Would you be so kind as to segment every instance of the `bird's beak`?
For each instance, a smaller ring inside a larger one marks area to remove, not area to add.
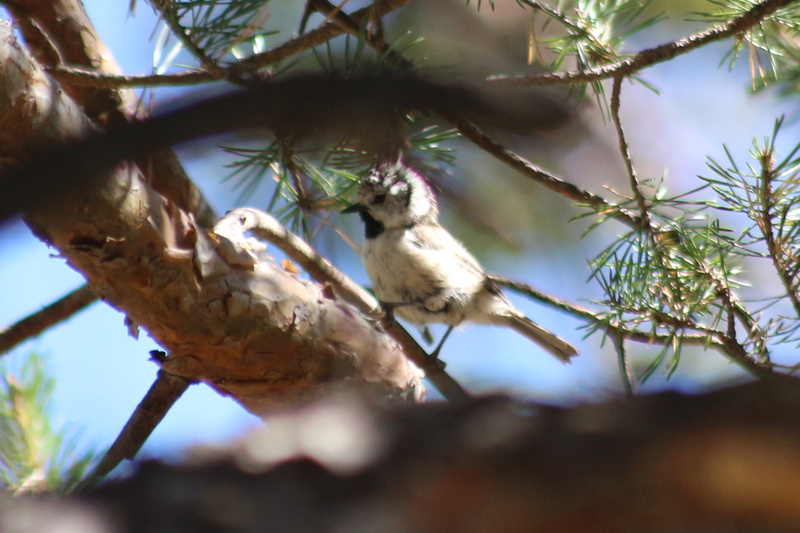
[[[368,208],[362,204],[360,204],[356,203],[342,210],[343,211],[340,212],[349,214],[350,213],[363,212]]]

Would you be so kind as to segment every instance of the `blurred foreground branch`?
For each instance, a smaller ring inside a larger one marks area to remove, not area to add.
[[[510,531],[579,533],[670,532],[780,532],[800,530],[800,509],[795,503],[800,484],[800,422],[795,415],[800,408],[799,389],[757,383],[697,396],[669,393],[626,401],[564,409],[519,403],[502,398],[485,398],[465,404],[434,404],[377,409],[342,397],[269,419],[267,426],[228,449],[197,451],[195,459],[179,467],[148,463],[129,479],[101,487],[79,499],[63,501],[18,501],[0,508],[0,530],[14,523],[20,531],[44,531],[68,517],[78,526],[108,533],[161,530],[234,532],[251,531],[377,531],[457,533]]]

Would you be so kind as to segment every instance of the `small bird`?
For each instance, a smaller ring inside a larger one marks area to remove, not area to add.
[[[487,275],[478,262],[438,221],[438,205],[432,189],[421,176],[399,159],[396,163],[380,163],[360,182],[356,203],[343,211],[359,213],[365,226],[365,241],[362,251],[362,259],[376,295],[383,305],[407,321],[418,324],[444,323],[450,326],[435,351],[435,356],[454,327],[466,322],[510,327],[537,344],[563,362],[578,354],[575,347],[530,320],[514,307]]]

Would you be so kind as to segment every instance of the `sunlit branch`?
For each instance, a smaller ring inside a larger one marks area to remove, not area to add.
[[[0,332],[0,354],[5,354],[15,346],[40,334],[47,329],[62,321],[67,319],[98,300],[98,296],[89,285],[84,285],[44,308],[30,315]]]
[[[383,314],[376,299],[320,255],[306,242],[289,231],[272,216],[253,208],[238,208],[229,212],[216,226],[215,232],[240,239],[244,233],[249,232],[274,244],[320,283],[330,285],[334,293],[366,315],[381,319]],[[452,401],[464,401],[469,397],[465,390],[443,369],[440,362],[431,358],[408,333],[395,320],[383,320],[382,324],[387,333],[402,346],[404,352],[414,363],[425,371],[426,375],[443,396]]]
[[[798,0],[765,0],[738,17],[709,29],[675,41],[642,51],[632,56],[608,65],[599,66],[588,70],[517,76],[493,76],[488,80],[497,83],[524,86],[564,85],[590,82],[622,76],[623,77],[633,75],[646,68],[673,58],[696,49],[711,42],[723,39],[746,32],[779,9],[796,2]],[[534,2],[524,2],[530,5]]]

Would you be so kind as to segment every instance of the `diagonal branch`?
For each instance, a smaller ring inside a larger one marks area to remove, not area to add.
[[[450,115],[445,117],[452,122],[462,135],[487,152],[534,181],[563,196],[593,208],[601,215],[617,220],[636,229],[643,229],[643,219],[620,206],[612,203],[601,197],[565,181],[542,170],[529,161],[502,145],[468,121],[457,116]],[[749,333],[757,330],[758,326],[740,302],[736,300],[729,287],[706,265],[698,265],[699,271],[709,277],[709,281],[715,285],[724,304],[742,323]],[[762,378],[775,376],[771,366],[762,365],[752,359],[734,337],[719,335],[717,331],[713,336],[718,338],[718,342],[712,342],[725,350],[733,360],[758,377]],[[653,342],[653,337],[648,333],[626,332],[630,339],[645,342]],[[578,308],[568,310],[576,315],[588,320],[597,319],[591,312],[582,313]],[[708,344],[708,336],[702,336],[704,340],[692,338],[691,343]],[[648,228],[655,234],[662,230],[651,223]],[[609,331],[615,327],[604,323],[603,327]]]
[[[599,66],[589,70],[542,74],[529,76],[493,76],[488,81],[510,85],[529,86],[563,85],[590,82],[622,76],[630,76],[643,69],[668,60],[714,41],[724,39],[747,31],[781,8],[796,2],[798,0],[765,0],[738,17],[709,29],[678,40],[645,50],[623,60],[607,65]]]
[[[495,275],[488,276],[496,283],[547,305],[583,319],[590,323],[600,326],[611,335],[621,335],[630,340],[647,344],[658,344],[662,345],[671,342],[673,335],[651,333],[630,329],[620,325],[611,324],[597,316],[593,310],[574,304],[569,303],[542,292],[527,284]],[[718,347],[724,347],[723,343],[718,339],[724,336],[722,332],[715,330],[706,330],[705,334],[683,336],[686,345],[703,346],[712,345]]]
[[[484,150],[535,182],[567,198],[591,207],[601,215],[608,216],[635,228],[640,227],[642,222],[640,217],[598,195],[590,192],[564,180],[546,172],[529,161],[501,144],[470,122],[460,117],[450,115],[448,118],[462,135]]]
[[[37,58],[44,57],[51,72],[62,68],[81,70],[87,77],[108,77],[115,78],[121,76],[121,70],[99,36],[79,0],[17,0],[8,6],[15,22],[25,37],[26,43]],[[200,222],[206,227],[211,227],[217,218],[199,190],[189,179],[174,153],[163,148],[147,156],[136,158],[136,162],[148,175],[150,182],[158,191],[183,208],[194,213]],[[124,127],[129,119],[141,112],[132,91],[115,90],[120,86],[114,85],[73,84],[68,80],[61,79],[62,86],[73,99],[80,104],[91,118],[102,128]]]
[[[329,22],[321,27],[290,40],[268,51],[254,55],[211,72],[206,70],[196,71],[188,71],[175,74],[125,75],[111,75],[99,73],[86,69],[63,65],[49,68],[48,73],[60,82],[80,86],[89,86],[103,88],[114,88],[144,86],[176,86],[194,85],[226,79],[235,80],[300,53],[311,49],[347,32],[347,27],[338,22]],[[368,17],[382,17],[406,4],[410,0],[383,0],[354,12],[347,18],[359,25]]]
[[[276,245],[315,279],[321,283],[329,284],[337,295],[367,316],[379,316],[383,314],[375,298],[322,257],[306,242],[290,232],[273,217],[268,214],[252,208],[238,208],[229,212],[215,227],[215,233],[229,237],[232,242],[240,242],[244,233],[249,232]],[[439,361],[430,357],[405,329],[393,320],[384,320],[382,324],[385,330],[402,348],[407,357],[426,372],[426,375],[444,397],[453,402],[464,402],[470,397],[459,383],[446,372]]]
[[[85,486],[96,482],[109,473],[125,459],[133,459],[152,432],[166,415],[171,408],[194,381],[159,370],[155,381],[135,410],[111,446],[85,482]]]
[[[0,332],[0,354],[4,354],[20,343],[38,335],[50,327],[72,316],[98,300],[98,296],[89,285],[85,285],[73,291],[39,311],[32,314]]]
[[[301,403],[336,387],[346,387],[392,401],[419,401],[424,394],[419,370],[411,366],[401,348],[362,316],[325,294],[320,286],[291,275],[265,260],[255,269],[227,263],[217,248],[225,246],[197,224],[195,217],[151,189],[142,175],[120,164],[106,174],[104,164],[95,168],[97,158],[107,162],[109,146],[103,142],[85,158],[71,150],[73,164],[34,174],[36,181],[61,180],[63,196],[50,203],[42,194],[26,213],[39,235],[58,250],[72,267],[81,272],[105,299],[142,327],[171,354],[163,366],[168,373],[204,382],[258,415],[278,406]],[[32,138],[46,146],[63,146],[67,139],[87,138],[94,130],[80,108],[53,84],[21,46],[14,41],[10,24],[0,24],[3,43],[0,55],[19,70],[12,76],[0,76],[0,94],[24,95],[30,105],[16,105],[13,98],[0,99],[0,114],[6,127],[0,129],[0,137],[9,157],[29,162]],[[9,193],[13,197],[16,182],[3,179]],[[72,181],[84,174],[98,174],[87,181]]]

